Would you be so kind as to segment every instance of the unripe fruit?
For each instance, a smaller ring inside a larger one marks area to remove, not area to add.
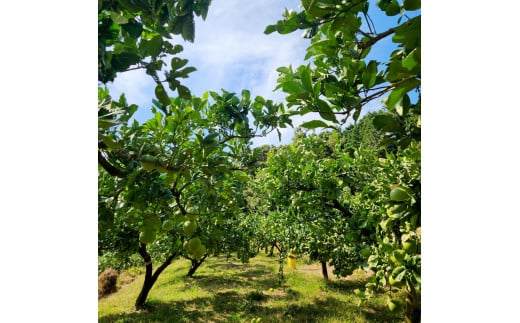
[[[410,196],[407,191],[400,187],[395,187],[397,188],[392,189],[390,193],[390,199],[394,201],[404,201],[410,199]]]
[[[145,244],[149,244],[155,241],[156,238],[155,233],[154,231],[150,230],[145,230],[141,232],[140,231],[139,240],[139,241]]]
[[[415,241],[413,240],[408,240],[404,242],[403,243],[403,249],[409,254],[416,252],[417,248],[417,245]]]
[[[196,249],[192,252],[196,259],[200,260],[206,253],[206,249],[205,246],[201,245]]]
[[[183,232],[187,235],[191,235],[196,232],[197,228],[197,223],[198,222],[189,220],[189,221],[184,222],[183,228]]]
[[[200,238],[196,237],[191,239],[190,239],[186,245],[186,250],[191,253],[198,249],[202,246],[202,242],[201,242]]]
[[[165,231],[171,231],[174,227],[174,223],[175,225],[174,221],[170,220],[165,220],[167,221],[164,221],[162,225],[162,229]]]

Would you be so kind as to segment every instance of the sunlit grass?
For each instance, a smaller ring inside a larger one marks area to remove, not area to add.
[[[278,268],[277,258],[259,255],[246,264],[223,257],[209,257],[192,278],[185,277],[189,267],[188,260],[176,260],[162,274],[150,292],[148,299],[149,311],[135,311],[134,304],[143,282],[143,274],[137,275],[133,282],[121,285],[117,292],[99,300],[99,322],[251,322],[259,319],[263,322],[402,322],[402,312],[389,312],[386,306],[387,294],[382,293],[358,306],[359,299],[354,295],[354,288],[363,288],[364,282],[363,275],[358,273],[353,279],[324,281],[321,276],[298,268],[295,270],[284,267],[285,279],[281,287],[278,283],[277,272]]]

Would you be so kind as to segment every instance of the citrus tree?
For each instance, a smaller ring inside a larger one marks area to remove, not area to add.
[[[420,241],[420,176],[417,169],[420,164],[421,54],[421,29],[420,0],[400,0],[356,1],[322,0],[318,1],[302,0],[303,10],[299,12],[285,11],[283,20],[265,28],[265,33],[277,32],[283,34],[304,30],[305,36],[311,39],[311,44],[307,49],[306,59],[310,59],[311,63],[294,68],[292,66],[279,68],[278,88],[287,93],[287,104],[297,114],[318,113],[321,118],[303,123],[302,127],[310,129],[321,128],[337,128],[351,119],[358,120],[365,105],[381,98],[388,113],[377,116],[373,121],[374,126],[385,133],[385,144],[396,149],[396,153],[381,161],[377,168],[371,170],[375,191],[365,191],[369,204],[365,208],[369,211],[381,206],[373,228],[381,241],[374,246],[378,251],[370,257],[370,262],[376,269],[376,285],[383,285],[389,275],[395,281],[403,281],[407,299],[405,321],[410,322],[420,322],[420,250],[418,246]],[[382,59],[371,58],[370,53],[378,49],[383,40],[389,38],[396,47]],[[373,14],[391,23],[382,30],[374,23]],[[394,173],[393,166],[406,170],[404,177]]]
[[[137,252],[142,258],[147,268],[143,288],[136,302],[136,307],[142,307],[149,291],[160,274],[174,258],[182,254],[200,262],[210,251],[218,252],[219,242],[225,232],[223,225],[228,218],[242,212],[235,196],[239,184],[247,178],[243,161],[250,139],[256,135],[250,127],[248,115],[251,109],[261,109],[258,102],[249,100],[249,92],[245,91],[240,99],[235,95],[224,91],[222,95],[213,92],[207,93],[201,98],[183,99],[178,97],[170,99],[170,104],[166,106],[156,101],[157,106],[151,119],[141,124],[136,121],[100,131],[105,139],[99,146],[100,169],[99,176],[99,242],[100,250],[120,251],[129,253]],[[153,272],[153,253],[163,263]]]
[[[281,105],[259,97],[251,100],[249,91],[243,91],[241,98],[223,90],[221,95],[210,91],[199,98],[191,96],[190,90],[180,83],[196,68],[187,66],[187,60],[177,56],[182,50],[182,45],[173,43],[174,35],[180,35],[182,39],[193,42],[195,37],[194,16],[200,16],[205,20],[211,0],[192,0],[164,1],[130,0],[118,1],[104,0],[98,2],[98,104],[99,125],[98,129],[99,195],[98,208],[99,238],[99,255],[109,254],[120,260],[127,260],[133,255],[139,255],[146,268],[144,284],[135,304],[138,309],[144,306],[148,293],[161,273],[175,257],[183,255],[199,262],[218,248],[219,225],[230,215],[241,210],[232,203],[236,180],[243,172],[243,154],[248,151],[250,139],[291,123]],[[127,102],[124,94],[116,99],[111,96],[105,84],[113,81],[120,73],[141,68],[157,83],[151,99],[153,117],[141,124],[130,119],[138,107]],[[161,264],[153,271],[153,263],[157,261]],[[257,129],[251,129],[250,118],[252,114],[252,123]],[[177,95],[172,98],[167,89]]]
[[[361,151],[377,162],[379,152],[377,140],[381,141],[381,135],[373,127],[367,127],[367,120],[371,122],[373,116],[369,115],[361,120],[359,125],[350,127],[343,132],[324,132],[318,135],[308,135],[301,131],[290,145],[280,147],[270,153],[264,167],[257,172],[255,180],[251,184],[258,197],[250,203],[256,213],[264,215],[266,232],[261,233],[274,242],[285,241],[287,246],[301,254],[307,253],[311,259],[321,262],[324,276],[328,279],[326,266],[328,262],[334,265],[334,271],[339,276],[349,275],[368,258],[367,249],[370,244],[375,242],[375,231],[367,222],[366,212],[355,212],[356,195],[370,181],[373,174],[365,160],[361,162],[354,162]],[[359,128],[364,132],[359,140],[352,140],[353,134],[359,135]],[[350,155],[353,144],[357,146],[354,154]],[[282,230],[274,230],[281,225]]]

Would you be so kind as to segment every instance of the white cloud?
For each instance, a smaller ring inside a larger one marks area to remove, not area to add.
[[[260,95],[268,98],[280,100],[284,98],[271,92],[276,85],[277,67],[302,63],[308,41],[300,37],[297,32],[289,35],[281,35],[274,33],[266,36],[263,32],[267,25],[274,24],[280,19],[286,6],[296,10],[300,1],[281,1],[277,0],[263,1],[249,1],[229,0],[227,1],[214,1],[210,7],[209,13],[206,21],[197,19],[195,44],[185,43],[183,53],[198,70],[190,75],[190,79],[186,80],[195,93],[199,94],[207,90],[220,91],[221,88],[238,93],[243,89],[250,89],[253,95]]]
[[[280,91],[273,93],[278,75],[276,68],[283,66],[304,64],[303,58],[309,41],[302,38],[299,32],[286,35],[275,33],[266,36],[263,32],[267,25],[274,24],[281,19],[285,8],[298,10],[300,1],[261,0],[253,1],[228,0],[224,1],[213,1],[210,6],[206,22],[199,18],[196,19],[195,43],[184,42],[180,36],[173,36],[173,42],[182,44],[185,50],[177,56],[189,59],[189,65],[196,67],[197,71],[191,73],[189,78],[181,80],[196,95],[200,95],[204,92],[210,90],[218,92],[222,89],[240,94],[243,89],[249,89],[253,97],[259,95],[277,102],[283,101],[285,94]],[[141,70],[119,74],[114,83],[110,85],[111,92],[115,97],[124,92],[129,102],[138,104],[140,108],[136,116],[139,121],[143,121],[150,117],[149,109],[154,93],[154,81]],[[281,129],[283,142],[289,142],[293,134],[293,128]],[[280,144],[275,131],[267,140],[270,144]]]

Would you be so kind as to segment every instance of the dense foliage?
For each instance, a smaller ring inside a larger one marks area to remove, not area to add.
[[[407,296],[406,321],[420,321],[421,256],[420,179],[420,108],[421,104],[420,85],[420,0],[345,1],[334,0],[302,1],[302,12],[285,11],[283,20],[266,27],[265,33],[289,33],[301,29],[311,42],[306,54],[309,64],[296,67],[279,67],[278,88],[287,93],[286,105],[255,97],[245,90],[241,94],[208,92],[196,98],[179,80],[196,69],[186,66],[188,61],[177,56],[182,50],[181,44],[172,44],[172,35],[180,35],[185,40],[194,41],[194,15],[207,16],[210,1],[182,0],[168,2],[141,0],[99,1],[98,22],[98,49],[99,181],[99,239],[100,271],[110,264],[118,268],[144,263],[147,274],[135,307],[143,307],[148,293],[163,270],[177,257],[183,256],[192,260],[192,273],[209,254],[234,253],[245,261],[262,248],[277,248],[281,268],[289,252],[306,253],[319,262],[334,266],[335,275],[346,276],[359,267],[375,271],[374,279],[357,295],[366,299],[374,289],[389,285],[393,288],[403,288]],[[106,86],[121,73],[133,69],[144,69],[156,83],[152,118],[142,123],[130,119],[138,107],[127,102],[124,95],[117,99],[112,98]],[[301,124],[302,129],[329,129],[319,134],[308,134],[300,129],[289,146],[251,148],[250,139],[291,124],[291,117],[315,112],[321,117]],[[396,46],[385,61],[370,59],[369,53],[388,36]],[[378,33],[371,17],[375,12],[386,17],[395,17],[394,26]],[[361,117],[363,108],[383,96],[384,110]],[[177,95],[171,98],[163,84],[167,85]],[[345,126],[349,120],[358,121],[355,125]]]
[[[320,165],[301,165],[297,171],[290,171],[294,166],[288,167],[291,176],[288,183],[277,183],[286,189],[301,188],[297,194],[304,197],[303,202],[311,201],[312,211],[322,204],[334,204],[348,210],[335,218],[347,218],[348,225],[341,223],[330,223],[326,228],[333,236],[335,227],[344,225],[343,237],[336,241],[332,250],[343,250],[344,254],[330,260],[340,268],[345,267],[350,272],[352,264],[366,258],[367,266],[376,270],[374,287],[383,286],[388,282],[395,286],[403,285],[407,296],[406,321],[420,321],[420,273],[421,265],[420,244],[421,238],[420,215],[420,168],[421,46],[420,37],[421,15],[415,12],[420,9],[420,0],[378,0],[375,8],[374,3],[367,1],[304,0],[302,12],[286,11],[282,20],[266,28],[265,33],[277,32],[284,34],[300,29],[305,30],[305,36],[312,39],[305,58],[312,62],[304,66],[279,68],[278,88],[289,94],[286,102],[295,114],[319,113],[321,119],[307,122],[300,126],[308,129],[325,128],[337,129],[351,118],[358,120],[365,105],[377,98],[385,96],[383,101],[386,112],[374,116],[373,125],[385,134],[381,145],[388,149],[382,159],[361,149],[354,149],[354,156],[326,169],[340,168],[339,172],[347,172],[349,181],[344,188],[337,182],[336,189],[327,172],[320,171],[320,176],[329,176],[319,183],[329,183],[328,195],[323,195],[323,189],[305,177],[307,170]],[[396,47],[384,62],[368,58],[370,52],[385,38],[390,36]],[[380,33],[369,15],[382,12],[387,17],[396,17],[393,25]],[[362,184],[355,191],[351,184]],[[366,236],[361,232],[368,229],[370,233]],[[355,169],[351,173],[341,167]],[[347,260],[348,265],[341,264],[342,259]],[[320,157],[319,163],[327,161]]]

